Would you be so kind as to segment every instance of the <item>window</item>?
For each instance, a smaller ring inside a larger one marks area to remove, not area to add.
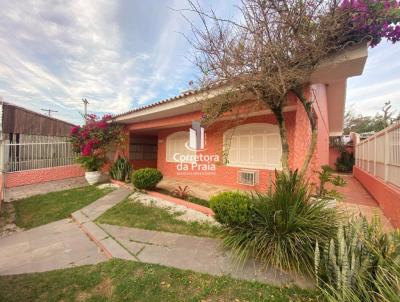
[[[224,133],[224,151],[228,156],[228,166],[251,168],[278,169],[281,169],[281,154],[282,154],[280,137],[279,133],[279,129],[277,125],[262,123],[255,123],[253,124],[246,124],[229,130]]]
[[[166,142],[166,158],[168,162],[193,162],[196,154],[195,151],[192,151],[187,148],[189,139],[189,131],[182,131],[178,132],[172,134],[167,137]],[[183,160],[181,159],[186,158]]]

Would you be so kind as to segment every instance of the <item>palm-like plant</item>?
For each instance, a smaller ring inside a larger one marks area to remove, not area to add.
[[[303,181],[297,172],[288,173],[277,173],[273,191],[266,194],[254,194],[251,197],[255,206],[251,219],[245,224],[225,227],[224,246],[233,250],[234,261],[240,263],[252,257],[265,266],[273,266],[285,271],[305,272],[309,274],[313,273],[314,259],[314,247],[317,239],[324,242],[328,240],[335,234],[338,220],[336,211],[326,207],[326,202],[321,200],[310,203],[309,185]]]

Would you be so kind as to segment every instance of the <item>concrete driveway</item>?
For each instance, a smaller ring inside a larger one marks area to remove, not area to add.
[[[95,244],[80,230],[79,226],[69,219],[64,219],[52,223],[35,228],[0,239],[0,275],[6,275],[45,271],[87,264],[93,264],[108,260],[104,254],[100,252]]]

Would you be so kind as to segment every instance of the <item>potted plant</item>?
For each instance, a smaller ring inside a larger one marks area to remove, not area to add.
[[[78,157],[77,162],[81,164],[84,168],[86,170],[85,174],[85,178],[90,185],[92,185],[98,183],[102,180],[102,174],[100,170],[104,163],[104,159],[102,157],[98,157],[94,155],[91,155],[87,156],[82,156]]]
[[[78,154],[77,162],[86,170],[85,177],[90,185],[100,182],[103,178],[101,170],[106,160],[106,155],[108,147],[112,144],[121,144],[123,135],[121,126],[111,123],[111,115],[106,115],[99,119],[96,115],[88,115],[86,124],[82,126],[76,126],[71,129],[70,140],[73,146],[73,150]]]

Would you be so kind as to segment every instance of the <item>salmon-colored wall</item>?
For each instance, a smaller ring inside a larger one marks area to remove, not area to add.
[[[391,185],[385,183],[381,180],[355,166],[353,168],[353,174],[365,188],[375,199],[378,203],[382,209],[386,217],[388,217],[390,221],[394,227],[400,228],[400,190]]]
[[[317,115],[318,136],[317,149],[318,167],[329,164],[329,129],[328,108],[326,90],[326,86],[323,84],[315,84],[311,86],[311,93],[315,95],[314,109]]]
[[[191,121],[195,120],[199,120],[201,116],[201,112],[194,112],[188,114],[132,124],[127,127],[134,136],[135,131],[146,129],[154,129],[158,127],[162,127],[167,129],[158,130],[158,147],[157,168],[166,176],[188,178],[213,184],[225,185],[240,189],[266,190],[274,179],[274,171],[262,169],[259,169],[259,185],[254,187],[239,185],[237,182],[237,171],[244,168],[232,167],[221,164],[217,165],[215,175],[178,175],[177,163],[166,162],[166,139],[168,135],[178,131],[188,131]],[[292,169],[298,169],[302,166],[310,141],[311,132],[309,123],[306,112],[301,104],[294,95],[289,95],[288,104],[295,106],[295,111],[285,112],[285,118],[288,135],[289,151],[289,164]],[[329,163],[329,137],[326,86],[322,84],[311,85],[311,90],[315,97],[314,108],[317,115],[318,129],[318,138],[317,149],[312,160],[309,173],[311,177],[310,180],[316,183],[317,177],[312,172],[319,169],[321,165]],[[206,129],[206,150],[201,153],[211,155],[218,154],[222,160],[222,148],[223,132],[234,126],[227,120],[217,123]],[[263,116],[249,117],[239,123],[241,124],[256,123],[269,123],[276,124],[276,120],[273,114]],[[153,166],[154,163],[148,163],[138,162],[133,164],[134,169],[146,164]],[[187,124],[187,126],[179,126],[183,124]]]
[[[70,178],[84,176],[85,171],[78,165],[67,165],[69,166],[64,166],[49,168],[30,170],[8,173],[7,172],[6,178],[6,182],[5,186],[8,188],[26,185],[40,183],[57,180]]]
[[[177,178],[182,177],[203,182],[220,185],[225,185],[240,189],[246,189],[264,191],[268,188],[274,178],[274,170],[259,169],[259,185],[255,186],[245,186],[237,183],[238,171],[244,168],[232,167],[219,163],[216,167],[215,174],[207,175],[179,175],[177,168],[177,163],[167,162],[166,159],[166,140],[168,135],[178,131],[188,131],[188,126],[171,129],[159,130],[159,137],[157,167],[164,175]],[[225,125],[230,122],[225,122],[223,123],[217,124],[206,130],[206,150],[201,153],[204,155],[218,155],[222,162],[222,153],[223,133],[230,128]],[[248,118],[241,124],[258,123],[269,123],[276,124],[276,118],[272,115],[268,115],[266,116],[261,116]],[[293,140],[295,112],[284,113],[288,122],[286,123],[289,139],[292,142]]]

